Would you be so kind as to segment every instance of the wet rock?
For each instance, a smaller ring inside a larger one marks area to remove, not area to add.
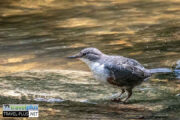
[[[176,96],[180,97],[180,93],[176,95]]]
[[[46,104],[48,106],[42,111],[42,115],[50,114],[54,114],[73,115],[70,117],[75,118],[79,117],[79,114],[85,118],[89,117],[89,113],[96,118],[105,118],[109,119],[122,117],[124,118],[135,119],[152,118],[157,116],[156,114],[152,114],[153,112],[168,113],[166,109],[167,107],[171,108],[171,106],[175,104],[180,105],[176,101],[180,98],[173,95],[179,93],[180,88],[176,87],[176,84],[165,84],[158,80],[154,81],[152,79],[135,88],[134,93],[128,104],[116,103],[110,101],[111,98],[117,96],[121,90],[117,87],[110,86],[99,82],[92,78],[91,74],[89,72],[66,70],[34,70],[32,71],[28,71],[5,75],[0,77],[0,91],[2,92],[0,101],[2,104],[5,102],[4,97],[8,97],[9,100],[14,103],[10,97],[13,97],[17,99],[18,103],[20,103],[24,100],[30,101],[36,104],[42,104],[43,108]],[[15,89],[19,96],[14,96],[10,91],[14,91]],[[174,109],[169,111],[175,112],[176,110]],[[21,95],[26,96],[22,99]],[[48,103],[52,103],[50,107]]]
[[[180,60],[178,60],[176,64],[176,68],[175,66],[176,69],[180,69]]]
[[[180,79],[180,60],[178,60],[176,64],[176,66],[174,70],[175,75],[177,79]]]

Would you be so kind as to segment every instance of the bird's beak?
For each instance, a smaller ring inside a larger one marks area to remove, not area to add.
[[[72,56],[68,56],[67,58],[72,59],[79,58],[83,56],[80,54],[76,54]]]

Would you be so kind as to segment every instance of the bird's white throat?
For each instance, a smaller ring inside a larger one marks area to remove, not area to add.
[[[84,62],[88,65],[94,76],[97,80],[99,80],[103,82],[107,82],[108,74],[107,70],[104,68],[104,64],[100,64],[99,62],[94,62],[87,59],[81,58],[79,59]]]

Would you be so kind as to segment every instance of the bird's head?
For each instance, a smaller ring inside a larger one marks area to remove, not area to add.
[[[90,62],[94,62],[100,59],[103,54],[101,51],[96,48],[86,48],[82,50],[78,53],[72,56],[67,57],[70,58],[74,59],[72,58],[78,58],[84,62],[86,63]]]

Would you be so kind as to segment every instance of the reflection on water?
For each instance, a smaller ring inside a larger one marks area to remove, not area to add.
[[[19,0],[17,1],[5,0],[0,2],[0,76],[1,104],[5,101],[12,103],[34,102],[41,101],[43,108],[41,108],[42,115],[42,119],[68,119],[76,118],[85,119],[136,119],[141,118],[152,119],[168,119],[168,117],[178,117],[180,110],[179,102],[180,82],[174,79],[179,79],[179,68],[176,68],[175,74],[159,74],[151,78],[151,81],[147,82],[135,89],[135,94],[130,101],[130,105],[124,105],[113,103],[109,103],[109,97],[117,93],[119,89],[100,84],[92,78],[89,72],[76,71],[79,70],[88,71],[88,67],[79,61],[68,61],[65,57],[73,54],[85,47],[96,47],[108,54],[115,54],[133,58],[141,62],[145,67],[150,68],[167,67],[169,68],[180,65],[175,65],[180,58],[180,5],[180,0],[150,0],[146,1],[138,0],[105,0],[101,1],[91,0],[75,0],[71,1],[63,0]],[[57,103],[47,104],[42,101],[57,101]],[[59,69],[53,71],[49,69]],[[129,111],[128,116],[125,111]],[[31,72],[35,69],[39,70]],[[46,113],[50,115],[47,117]],[[152,113],[155,111],[157,114]],[[29,72],[23,72],[29,70]]]
[[[18,71],[25,70],[41,68],[42,69],[75,69],[88,70],[81,62],[72,61],[68,61],[63,57],[65,57],[74,53],[85,47],[89,47],[91,46],[96,47],[108,54],[116,54],[134,58],[138,60],[148,68],[163,67],[171,67],[179,59],[180,31],[179,33],[180,17],[180,1],[176,1],[172,0],[168,1],[158,0],[145,1],[131,0],[126,1],[118,0],[105,1],[83,0],[78,1],[38,0],[38,2],[25,0],[21,0],[18,2],[8,0],[6,1],[1,1],[0,24],[0,38],[1,64],[0,71],[16,71],[16,66],[18,66]]]

